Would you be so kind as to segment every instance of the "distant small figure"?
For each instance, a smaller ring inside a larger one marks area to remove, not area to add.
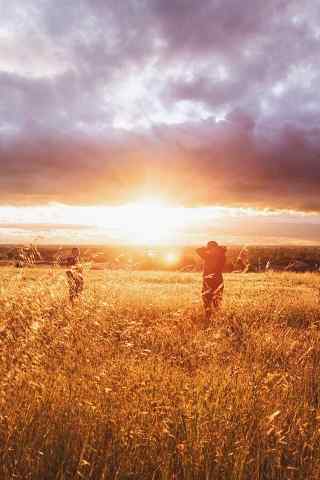
[[[67,277],[69,286],[69,295],[70,301],[73,305],[75,299],[80,295],[83,290],[84,284],[83,274],[83,270],[80,261],[80,250],[77,248],[73,248],[70,256],[63,258],[65,265],[70,268],[66,272]]]
[[[206,247],[202,247],[196,250],[198,254],[204,261],[203,275],[202,298],[204,306],[206,322],[209,323],[212,313],[212,306],[215,310],[220,306],[223,296],[224,284],[222,272],[226,261],[226,247],[220,246],[214,241],[209,241]]]
[[[270,259],[266,262],[265,269],[266,272],[271,270],[271,263]]]
[[[247,273],[250,267],[249,257],[249,253],[246,247],[243,247],[234,263],[233,268],[234,273]]]

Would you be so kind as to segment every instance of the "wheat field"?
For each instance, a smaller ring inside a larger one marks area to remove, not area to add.
[[[286,273],[226,274],[223,306],[208,329],[203,328],[201,298],[201,274],[190,273],[103,271],[88,271],[85,276],[85,291],[72,308],[69,304],[66,277],[62,269],[34,268],[21,269],[2,268],[0,272],[0,360],[0,478],[25,480],[108,479],[320,479],[320,275]]]

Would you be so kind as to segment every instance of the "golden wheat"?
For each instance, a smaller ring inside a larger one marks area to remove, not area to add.
[[[2,268],[0,272],[0,353],[1,357],[0,472],[1,479],[173,479],[320,479],[320,348],[319,311],[320,274],[227,274],[223,307],[208,330],[202,329],[201,274],[113,271],[86,272],[84,293],[72,308],[69,303],[65,273],[60,269],[30,268],[21,270]]]

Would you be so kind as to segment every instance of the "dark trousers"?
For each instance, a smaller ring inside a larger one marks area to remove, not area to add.
[[[224,287],[223,277],[221,273],[213,273],[208,275],[204,275],[203,280],[202,293],[202,297],[205,310],[208,315],[211,315],[212,307],[216,309],[220,306],[222,300]]]

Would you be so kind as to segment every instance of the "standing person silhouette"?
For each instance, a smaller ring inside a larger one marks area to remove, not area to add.
[[[202,297],[207,325],[210,320],[212,313],[212,306],[215,310],[220,306],[223,296],[224,284],[222,272],[226,261],[226,247],[220,246],[214,241],[209,241],[206,247],[202,247],[196,250],[198,254],[204,261],[203,274]]]

